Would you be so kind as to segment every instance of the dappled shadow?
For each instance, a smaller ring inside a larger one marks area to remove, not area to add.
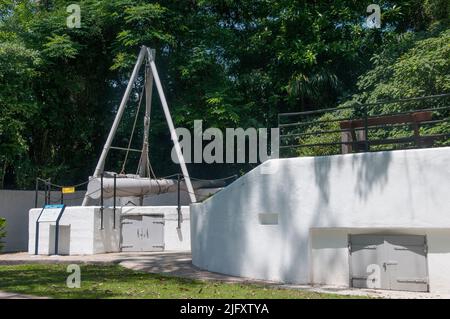
[[[367,153],[352,157],[352,167],[357,170],[357,182],[354,191],[356,195],[365,200],[377,185],[381,189],[388,181],[388,171],[392,158],[392,152],[377,152],[375,153]]]
[[[382,188],[388,181],[388,174],[392,156],[390,152],[357,154],[308,158],[279,159],[275,161],[279,167],[275,175],[261,173],[261,166],[251,171],[211,198],[202,205],[201,219],[194,239],[193,254],[199,253],[200,267],[228,274],[297,283],[308,283],[310,279],[312,258],[310,227],[329,227],[340,223],[341,213],[345,213],[345,208],[336,206],[343,202],[349,209],[353,205],[344,201],[366,201],[376,187]],[[274,213],[279,215],[278,225],[262,225],[257,221],[260,213]],[[334,268],[339,261],[331,255],[329,267]],[[313,181],[316,185],[308,185],[308,181]],[[345,199],[340,196],[348,192]],[[266,251],[261,245],[267,245]]]
[[[378,152],[376,153],[365,153],[348,155],[324,156],[314,158],[314,177],[316,185],[320,191],[320,200],[318,209],[328,204],[330,196],[330,178],[339,176],[341,180],[334,180],[333,183],[338,184],[344,188],[348,188],[347,190],[365,201],[372,191],[377,186],[381,188],[388,182],[388,172],[392,156],[391,152]],[[345,162],[349,162],[351,158],[351,169],[348,176],[337,174],[337,170],[341,170]],[[355,182],[355,186],[353,190],[348,186]],[[356,182],[352,179],[356,175]]]

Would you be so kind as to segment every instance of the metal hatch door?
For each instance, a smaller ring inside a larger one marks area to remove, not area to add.
[[[352,287],[361,288],[368,288],[368,280],[370,267],[379,269],[379,276],[370,276],[371,283],[373,284],[371,288],[412,291],[428,291],[428,282],[426,252],[426,240],[425,236],[417,235],[353,235],[349,237],[350,251],[350,265],[351,283]]]
[[[394,290],[400,290],[424,292],[428,291],[428,281],[426,255],[426,241],[425,236],[409,235],[403,235],[401,236],[385,236],[385,248],[387,259],[383,264],[383,270],[389,274],[389,289]]]
[[[374,264],[379,265],[382,261],[383,252],[382,251],[384,240],[383,236],[377,235],[352,235],[350,238],[350,249],[351,257],[350,261],[351,273],[351,286],[357,288],[368,288],[368,277],[369,273],[367,271],[368,266]],[[372,282],[374,286],[377,286],[386,290],[386,280],[382,278],[377,279],[383,281],[379,282]]]
[[[122,229],[121,233],[122,237],[122,241],[121,250],[124,251],[134,252],[145,251],[164,251],[164,220],[163,216],[157,215],[153,216],[139,215],[129,215],[127,216],[123,216],[122,221]]]

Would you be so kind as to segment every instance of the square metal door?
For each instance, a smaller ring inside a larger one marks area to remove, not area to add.
[[[385,248],[387,259],[383,264],[383,271],[389,275],[389,289],[395,290],[418,291],[428,291],[428,281],[426,255],[426,243],[425,236],[403,235],[405,236],[385,236]]]
[[[122,238],[121,251],[131,251],[135,252],[144,251],[164,251],[164,220],[163,216],[130,215],[128,216],[123,216],[122,221],[122,227],[121,234]]]

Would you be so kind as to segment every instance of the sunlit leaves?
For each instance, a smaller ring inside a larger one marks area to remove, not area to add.
[[[38,52],[26,48],[22,43],[15,41],[0,43],[0,166],[0,189],[3,185],[4,167],[26,153],[28,149],[28,143],[26,135],[27,125],[28,121],[37,113],[37,108],[36,97],[31,88],[31,84],[38,76],[36,69],[40,64],[41,60]]]
[[[76,57],[78,53],[78,44],[72,41],[68,35],[64,34],[65,35],[54,35],[47,37],[47,41],[44,45],[43,53],[47,56],[51,58],[61,58],[65,60],[72,59]]]
[[[125,22],[130,23],[135,23],[142,24],[155,22],[155,19],[160,19],[167,10],[167,9],[163,7],[158,3],[152,4],[154,3],[148,3],[140,5],[132,6],[125,9]]]

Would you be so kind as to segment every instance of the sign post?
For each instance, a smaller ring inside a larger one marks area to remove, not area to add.
[[[62,205],[45,205],[43,208],[36,221],[35,242],[35,255],[38,255],[39,231],[39,224],[42,222],[55,223],[55,255],[59,254],[58,253],[58,248],[59,226],[59,222],[63,214],[66,205],[60,204]]]

